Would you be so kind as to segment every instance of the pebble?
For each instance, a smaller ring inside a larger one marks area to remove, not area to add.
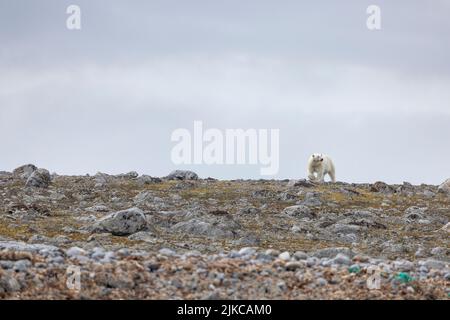
[[[331,259],[324,258],[320,260],[320,265],[324,267],[328,267],[332,265],[333,264],[333,260]]]
[[[316,281],[317,285],[322,286],[324,286],[328,284],[327,280],[321,277],[319,278],[317,278]]]
[[[14,271],[19,272],[24,272],[28,270],[28,268],[33,264],[28,260],[19,260],[14,263]]]
[[[351,265],[348,269],[348,272],[351,273],[358,273],[362,270],[361,269],[360,265],[356,264]]]
[[[286,251],[282,253],[278,256],[279,258],[280,259],[286,261],[290,260],[291,258],[290,253]]]
[[[130,250],[127,248],[122,248],[117,251],[117,255],[120,257],[128,257],[130,254]]]
[[[66,255],[70,257],[77,257],[86,255],[86,251],[81,248],[77,247],[71,247],[66,251]]]
[[[63,257],[61,256],[55,256],[57,257],[52,257],[49,259],[49,263],[52,263],[56,265],[63,264],[65,261]]]
[[[254,254],[256,253],[256,249],[251,247],[245,247],[241,249],[240,249],[238,253],[242,256],[247,255],[249,256]]]
[[[171,249],[167,248],[163,248],[159,250],[159,253],[166,256],[172,256],[176,255],[176,252]]]
[[[419,272],[422,273],[427,274],[429,270],[428,269],[426,266],[423,265],[419,267]]]
[[[113,262],[111,261],[115,259],[115,253],[111,251],[107,251],[109,252],[106,252],[104,256],[100,261],[102,263],[108,263]]]
[[[256,257],[256,259],[260,261],[265,262],[273,260],[274,257],[271,255],[270,255],[263,253],[258,253]]]
[[[305,260],[309,257],[308,256],[305,252],[301,251],[296,251],[293,256],[295,259],[300,260]]]
[[[265,254],[273,256],[279,256],[280,252],[279,250],[273,249],[267,249],[265,252]]]
[[[104,258],[105,254],[105,252],[103,248],[95,247],[92,252],[91,257],[96,260],[100,260],[100,259]]]
[[[319,259],[315,257],[310,257],[306,259],[306,264],[308,267],[312,267],[316,265],[318,263]]]
[[[343,265],[350,265],[351,263],[351,261],[349,257],[343,254],[340,253],[336,255],[336,256],[332,261],[333,263]]]
[[[277,281],[277,286],[281,291],[285,291],[287,290],[287,286],[285,282],[283,281],[279,281],[278,283]]]
[[[304,265],[301,263],[296,261],[292,261],[287,263],[286,264],[285,266],[286,270],[291,271],[296,271],[296,270],[301,268]]]
[[[242,257],[241,256],[238,251],[234,250],[232,250],[229,254],[228,256],[233,259],[238,258]]]

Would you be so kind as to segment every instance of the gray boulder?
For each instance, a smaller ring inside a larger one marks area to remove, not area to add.
[[[109,175],[105,173],[99,172],[97,172],[94,177],[95,186],[96,188],[100,188],[106,186],[111,180],[113,178]]]
[[[449,194],[450,194],[450,178],[445,181],[438,187],[438,191],[442,193]]]
[[[314,187],[316,184],[308,180],[304,179],[299,179],[301,180],[290,180],[287,185],[289,186],[287,187],[303,187],[307,188]]]
[[[383,193],[386,194],[390,194],[395,192],[395,189],[391,186],[381,181],[378,181],[371,185],[370,190],[370,191],[375,192]]]
[[[282,213],[290,216],[294,216],[300,218],[307,218],[311,219],[315,217],[316,216],[312,213],[310,208],[304,205],[293,205],[295,206],[290,206],[285,208],[282,212]]]
[[[142,175],[136,179],[139,184],[144,185],[156,183],[160,183],[162,181],[161,179],[156,177],[152,177],[148,175]]]
[[[423,208],[415,206],[411,206],[413,207],[410,207],[405,210],[405,214],[404,216],[406,220],[410,221],[423,219],[428,208]]]
[[[139,175],[136,171],[132,171],[130,172],[117,175],[118,178],[129,179],[134,179],[138,177]]]
[[[13,175],[18,178],[26,180],[27,179],[28,179],[31,174],[38,169],[35,165],[31,164],[27,164],[17,168],[13,171]]]
[[[41,244],[28,244],[24,242],[14,241],[0,241],[0,251],[5,250],[18,251],[22,251],[34,253],[39,253],[45,255],[54,255],[60,253],[60,249],[57,247],[51,245]]]
[[[198,180],[198,175],[195,173],[191,171],[185,170],[174,170],[176,171],[172,171],[166,178],[168,180]]]
[[[333,225],[332,225],[331,229],[336,233],[348,234],[360,232],[362,228],[361,226],[349,224],[341,223],[337,223]]]
[[[305,196],[304,200],[300,201],[299,201],[295,204],[311,207],[315,207],[320,206],[322,205],[322,201],[320,199],[320,194],[316,192],[307,192],[305,195]]]
[[[212,238],[235,238],[237,229],[239,228],[239,225],[232,220],[228,221],[225,220],[221,221],[206,221],[194,218],[187,221],[183,221],[176,224],[171,228],[175,231],[180,232],[192,235],[204,236]]]
[[[51,177],[49,171],[45,169],[38,169],[31,173],[26,182],[26,186],[28,187],[47,188],[49,185],[51,181]]]
[[[155,242],[156,236],[153,232],[145,231],[140,231],[138,232],[133,234],[128,237],[128,239],[136,241],[140,241],[152,243]]]
[[[147,222],[142,210],[135,208],[130,208],[130,209],[119,211],[108,215],[102,218],[95,223],[94,227],[94,231],[99,232],[108,232],[114,235],[122,236],[126,235],[130,235],[139,231],[143,230],[147,228]]]

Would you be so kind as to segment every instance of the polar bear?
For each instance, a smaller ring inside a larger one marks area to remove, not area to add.
[[[335,182],[335,168],[333,162],[329,156],[317,153],[313,153],[310,157],[308,161],[308,171],[307,169],[308,179],[314,182],[319,182],[324,183],[324,177],[327,173],[333,182]],[[316,172],[317,176],[314,176]]]

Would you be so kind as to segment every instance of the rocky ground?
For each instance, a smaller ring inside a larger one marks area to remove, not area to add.
[[[193,172],[177,171],[164,178],[141,176],[133,172],[115,176],[99,173],[94,176],[60,176],[28,164],[11,172],[0,172],[0,299],[80,299],[142,298],[150,299],[449,299],[450,289],[449,245],[450,219],[450,179],[440,186],[426,185],[388,185],[382,182],[371,184],[327,183],[319,185],[304,181],[247,180],[224,181],[200,179]]]

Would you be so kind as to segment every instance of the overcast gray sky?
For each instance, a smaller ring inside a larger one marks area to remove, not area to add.
[[[81,174],[98,172],[119,173],[133,170],[160,177],[177,168],[194,170],[202,177],[231,178],[261,178],[258,165],[195,165],[178,167],[171,162],[170,152],[175,143],[170,141],[171,132],[178,128],[192,129],[194,120],[202,120],[205,128],[280,129],[280,172],[275,178],[304,178],[307,159],[312,152],[328,153],[335,162],[338,180],[350,182],[370,182],[381,180],[392,183],[408,182],[437,184],[450,177],[450,19],[450,0],[421,1],[331,1],[195,0],[184,1],[54,0],[0,0],[0,135],[1,139],[0,170],[12,170],[23,163],[32,163],[61,174]],[[80,5],[82,14],[82,30],[73,31],[66,29],[66,7],[71,4]],[[366,9],[371,3],[381,6],[382,30],[371,31],[366,28]]]

